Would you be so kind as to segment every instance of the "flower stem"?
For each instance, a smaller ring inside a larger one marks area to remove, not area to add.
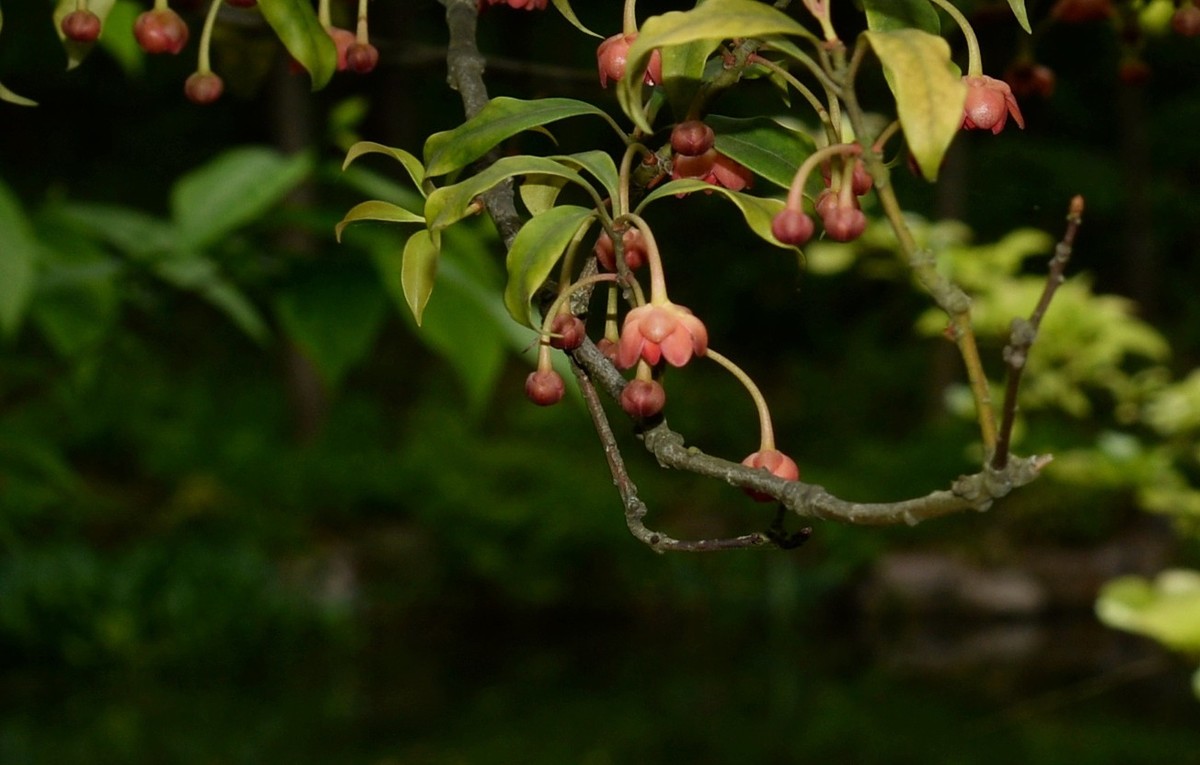
[[[661,304],[669,302],[659,250],[653,234],[650,228],[641,216],[632,213],[628,213],[620,216],[615,220],[632,222],[639,230],[643,236],[651,278],[650,293],[650,304]]]
[[[356,30],[356,42],[366,45],[369,41],[368,26],[368,0],[359,0]]]
[[[211,4],[203,26],[199,46],[198,73],[207,74],[211,73],[210,60],[210,47],[212,33],[222,0],[214,0]]]
[[[966,41],[968,54],[968,75],[973,77],[982,76],[982,61],[978,41],[973,29],[963,14],[948,0],[930,0],[936,5],[946,12],[960,28]]]
[[[774,450],[775,446],[773,428],[768,406],[759,388],[743,370],[726,357],[709,347],[705,355],[715,361],[736,377],[749,393],[755,404],[759,419],[760,427],[760,444],[759,451]]]
[[[625,0],[623,12],[623,16],[622,33],[626,35],[637,33],[638,29],[636,18],[636,0]]]
[[[790,187],[786,202],[788,208],[802,210],[802,204],[804,187],[813,168],[823,161],[834,156],[843,154],[856,156],[862,153],[860,144],[855,143],[842,143],[825,147],[814,152],[800,165]]]
[[[630,186],[633,157],[639,154],[652,154],[649,149],[640,143],[635,142],[629,144],[626,148],[622,158],[619,170],[618,197],[615,215],[620,216],[630,212]]]
[[[783,67],[770,60],[755,54],[751,58],[752,62],[761,65],[774,72],[786,81],[810,104],[825,127],[827,131],[834,127],[829,113],[825,106],[811,90]]]
[[[319,0],[318,5],[318,15],[319,23],[327,30],[332,27],[332,23],[330,7],[330,0]]]
[[[559,313],[569,297],[578,290],[603,282],[615,282],[619,279],[618,275],[610,273],[601,273],[580,279],[562,290],[555,299],[547,311],[543,319],[543,337],[549,336],[551,327],[554,319]]]

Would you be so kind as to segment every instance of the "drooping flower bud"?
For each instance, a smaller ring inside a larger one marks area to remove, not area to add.
[[[525,394],[531,402],[540,406],[548,406],[558,403],[563,397],[565,393],[565,385],[560,375],[552,369],[536,370],[528,375],[525,385]]]
[[[169,9],[145,11],[138,16],[134,25],[135,39],[142,50],[148,54],[177,54],[185,47],[189,37],[189,30],[187,25],[175,11]]]
[[[789,245],[800,246],[810,241],[815,229],[815,225],[811,217],[799,210],[786,208],[774,216],[772,220],[772,234],[781,242]]]
[[[89,10],[75,10],[63,17],[60,24],[60,28],[66,38],[76,42],[87,43],[96,41],[100,36],[102,29],[102,23],[99,17]]]
[[[623,410],[631,416],[644,419],[659,414],[664,407],[666,398],[664,388],[658,381],[635,379],[628,383],[622,391],[620,397],[620,403]]]

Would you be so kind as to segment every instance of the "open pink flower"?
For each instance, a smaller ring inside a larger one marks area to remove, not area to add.
[[[734,160],[717,152],[715,148],[711,148],[699,155],[693,156],[678,154],[673,158],[672,179],[691,178],[697,179],[735,191],[739,191],[753,185],[753,174],[746,168]]]
[[[598,46],[597,56],[600,84],[605,89],[609,80],[617,81],[623,77],[626,71],[628,51],[632,44],[637,39],[637,34],[617,34],[606,39]],[[662,59],[659,50],[653,50],[648,65],[643,77],[645,84],[653,86],[662,83]]]
[[[1024,129],[1024,121],[1018,105],[1009,85],[1000,79],[982,76],[964,76],[963,80],[968,86],[964,109],[963,129],[977,129],[990,130],[997,135],[1005,125],[1010,114],[1020,129]]]
[[[630,368],[641,358],[654,365],[664,358],[672,365],[678,367],[685,365],[694,355],[702,356],[707,352],[708,336],[704,324],[685,307],[668,302],[662,304],[647,304],[631,310],[625,319],[618,346],[616,364],[622,368]]]

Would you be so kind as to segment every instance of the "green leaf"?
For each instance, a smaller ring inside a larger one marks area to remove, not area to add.
[[[672,111],[681,118],[689,112],[692,103],[704,80],[706,62],[720,44],[719,40],[706,39],[682,45],[670,46],[662,50],[663,86]]]
[[[571,24],[584,33],[593,37],[601,38],[602,36],[592,31],[582,24],[582,22],[578,19],[570,5],[568,0],[552,0],[554,6]]]
[[[1031,26],[1028,17],[1027,11],[1025,7],[1025,0],[1008,0],[1009,5],[1022,29],[1027,33],[1032,33]]]
[[[37,106],[36,102],[15,93],[0,83],[0,100],[18,105],[27,106]],[[3,29],[3,14],[0,10],[0,29]]]
[[[566,98],[550,98],[531,100],[499,97],[492,100],[473,118],[451,130],[433,134],[426,141],[424,148],[425,167],[427,176],[439,176],[464,167],[485,154],[502,141],[521,132],[574,116],[593,115],[602,117],[612,125],[619,135],[624,134],[605,112],[590,103]]]
[[[222,276],[216,264],[203,256],[189,253],[182,256],[159,260],[153,264],[153,270],[164,281],[186,291],[195,293],[217,308],[223,313],[250,338],[264,344],[270,334],[256,307],[237,287]]]
[[[418,326],[422,323],[423,314],[432,292],[436,275],[439,250],[430,232],[423,230],[414,233],[407,241],[404,247],[400,278],[402,292]]]
[[[544,175],[528,175],[518,189],[523,203],[531,214],[535,216],[545,212],[554,206],[561,192],[567,183],[566,179],[560,177]]]
[[[424,168],[420,160],[409,152],[377,143],[366,141],[361,141],[354,144],[349,150],[342,166],[343,171],[355,160],[364,155],[377,153],[392,157],[400,162],[411,178],[418,189],[424,193],[422,186],[425,179]]]
[[[131,34],[113,34],[101,36],[99,43],[121,67],[125,74],[130,76],[142,74],[146,54],[139,47],[135,37]],[[132,0],[117,0],[106,20],[106,24],[110,24],[116,30],[131,30],[138,16],[143,12],[144,8]]]
[[[98,349],[112,330],[119,312],[121,264],[119,260],[106,253],[82,233],[65,227],[48,227],[42,230],[42,264],[39,275],[37,295],[30,308],[31,321],[51,346],[64,358],[79,358]]]
[[[602,205],[602,201],[593,188],[579,173],[560,162],[548,158],[521,155],[502,158],[477,175],[454,185],[438,188],[426,199],[425,218],[430,231],[435,233],[466,217],[471,211],[471,206],[476,197],[509,178],[519,175],[547,175],[561,177],[589,191],[598,207]]]
[[[55,30],[68,56],[68,70],[73,69],[78,66],[94,47],[96,43],[82,43],[67,39],[62,31],[61,22],[66,16],[77,9],[78,5],[77,0],[57,0],[56,6],[52,16]],[[101,37],[106,33],[105,21],[116,0],[90,0],[85,8],[100,18],[102,24],[101,31]]]
[[[514,240],[506,260],[508,279],[504,294],[504,303],[510,315],[518,322],[537,329],[539,325],[531,304],[532,298],[546,280],[567,247],[578,234],[583,226],[595,218],[596,212],[591,209],[563,204],[529,220],[521,229]]]
[[[719,152],[735,160],[763,178],[785,189],[789,188],[799,166],[815,149],[812,139],[804,133],[788,128],[773,120],[765,117],[741,119],[709,115],[704,120],[715,131],[715,146]]]
[[[253,221],[279,202],[310,174],[314,164],[310,154],[300,154],[289,157],[271,149],[260,147],[243,147],[227,151],[206,165],[191,172],[176,182],[171,195],[172,212],[179,229],[180,243],[183,248],[199,250],[214,243],[229,233]]]
[[[606,152],[598,150],[593,150],[569,155],[557,155],[549,158],[573,168],[585,170],[598,180],[602,185],[610,199],[616,199],[619,193],[619,176],[617,168],[611,156]]]
[[[66,225],[77,229],[112,246],[124,254],[136,259],[144,259],[161,255],[175,249],[178,238],[177,231],[172,224],[134,209],[112,205],[68,202],[57,206],[48,211],[48,216],[54,225]]]
[[[885,32],[906,29],[918,29],[935,35],[940,33],[940,20],[935,9],[929,0],[863,0],[863,5],[866,13],[868,28],[873,31]]]
[[[1183,569],[1162,571],[1152,582],[1138,576],[1121,577],[1104,584],[1096,603],[1096,615],[1108,626],[1152,637],[1172,649],[1191,653],[1200,652],[1200,572]]]
[[[327,385],[335,389],[350,368],[366,357],[372,348],[386,314],[387,301],[376,276],[370,269],[342,262],[336,265],[327,264],[318,270],[314,270],[283,291],[276,300],[276,310],[282,328],[314,365]]]
[[[628,52],[626,74],[617,85],[617,97],[625,114],[646,132],[653,132],[642,109],[643,74],[653,50],[705,40],[718,41],[727,39],[779,34],[801,35],[811,37],[811,33],[796,21],[777,9],[756,0],[710,0],[689,11],[674,11],[646,19]]]
[[[401,223],[415,223],[424,224],[425,221],[423,217],[404,208],[384,201],[370,200],[359,204],[352,208],[335,227],[335,237],[340,243],[342,232],[347,225],[354,222],[368,220]]]
[[[4,183],[0,180],[0,331],[8,338],[13,338],[19,328],[34,289],[37,260],[37,245],[32,226],[16,197]]]
[[[944,154],[961,126],[966,88],[951,61],[949,44],[942,38],[916,29],[905,29],[888,32],[867,31],[862,34],[882,62],[888,83],[896,99],[898,116],[909,148],[924,176],[935,181]]]
[[[321,24],[310,0],[259,0],[257,6],[290,55],[309,72],[314,90],[322,88],[329,82],[337,67],[337,52],[331,36]]]
[[[664,198],[701,191],[718,193],[736,206],[742,214],[747,224],[755,234],[765,241],[777,247],[795,250],[799,249],[790,245],[786,245],[775,238],[771,232],[771,220],[786,206],[782,200],[752,196],[694,179],[680,179],[663,184],[642,199],[635,212],[639,213],[651,203]]]

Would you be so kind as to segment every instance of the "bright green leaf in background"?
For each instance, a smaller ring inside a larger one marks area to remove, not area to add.
[[[9,339],[16,334],[33,291],[38,251],[32,227],[16,197],[4,183],[0,180],[0,331]]]
[[[135,36],[123,31],[133,29],[136,19],[146,8],[133,0],[117,0],[107,18],[105,23],[114,30],[122,32],[102,35],[98,42],[105,51],[119,64],[126,75],[141,75],[146,55],[139,46]]]
[[[143,260],[160,256],[175,249],[178,238],[175,227],[170,223],[132,208],[82,202],[66,202],[54,206],[49,212],[52,225],[67,226],[77,229],[112,246],[117,250],[135,259]]]
[[[321,24],[310,0],[259,0],[257,6],[290,55],[309,72],[314,90],[324,87],[335,73],[337,65],[337,52],[331,37]]]
[[[764,117],[741,119],[709,115],[704,120],[715,132],[715,146],[719,152],[735,160],[763,178],[785,189],[789,188],[799,165],[816,149],[811,139],[807,134],[787,128],[771,119]]]
[[[643,75],[653,49],[704,41],[711,41],[776,34],[811,36],[810,32],[796,21],[775,8],[755,0],[710,0],[689,11],[675,11],[646,19],[628,53],[626,75],[617,85],[617,97],[625,114],[645,131],[652,132],[642,108],[642,93]]]
[[[499,97],[492,100],[473,118],[451,130],[433,134],[425,141],[424,152],[426,172],[428,176],[439,176],[462,168],[481,157],[502,141],[521,132],[574,116],[589,115],[599,116],[610,122],[620,135],[620,130],[606,113],[590,103],[566,98],[552,98],[525,100],[506,97]]]
[[[270,332],[255,306],[238,287],[222,275],[217,264],[210,259],[198,254],[186,254],[160,260],[153,263],[153,270],[160,278],[178,288],[198,295],[223,313],[249,337],[259,343],[265,343],[270,336]]]
[[[1153,581],[1137,576],[1124,576],[1106,583],[1101,591],[1096,604],[1097,616],[1106,624],[1112,627],[1152,637],[1172,649],[1192,654],[1200,654],[1200,572],[1181,569],[1163,571]]]
[[[313,168],[313,158],[307,154],[288,156],[274,150],[260,147],[244,147],[228,150],[206,165],[185,175],[176,183],[171,195],[172,214],[179,228],[180,246],[185,249],[199,250],[214,243],[233,231],[259,218],[309,176]]]
[[[936,179],[944,154],[961,126],[966,89],[951,60],[949,44],[942,38],[916,29],[902,29],[888,32],[865,31],[862,36],[868,41],[883,65],[886,77],[897,103],[897,112],[909,149],[925,177],[931,181]]]
[[[514,320],[536,329],[539,327],[531,302],[534,296],[549,276],[566,249],[587,222],[596,216],[595,210],[563,204],[529,220],[516,236],[507,256],[508,280],[504,295],[505,306]]]

